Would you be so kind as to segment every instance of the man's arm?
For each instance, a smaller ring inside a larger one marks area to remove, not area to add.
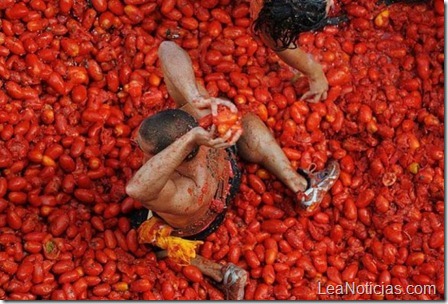
[[[178,139],[162,151],[151,158],[143,165],[131,179],[126,187],[126,193],[131,197],[143,203],[148,203],[162,197],[167,201],[176,194],[176,185],[171,179],[173,172],[180,166],[195,147],[203,145],[217,149],[229,147],[232,143],[226,142],[233,134],[222,137],[214,138],[215,129],[213,126],[209,132],[200,127],[196,127]]]
[[[207,95],[209,94],[202,94],[198,88],[193,68],[191,59],[186,51],[184,50],[175,43],[171,41],[165,41],[160,44],[158,51],[158,54],[165,79],[170,95],[175,99],[179,108],[187,102],[199,110],[210,109],[213,115],[217,115],[217,107],[219,103],[230,108],[233,112],[237,112],[236,106],[229,101],[221,99],[212,98]]]
[[[194,134],[193,132],[188,132],[162,151],[151,158],[139,169],[126,186],[126,193],[131,197],[142,202],[148,202],[157,199],[162,192],[173,193],[176,189],[174,182],[170,178],[173,173],[182,163],[188,155],[195,147]]]
[[[171,41],[165,41],[160,44],[158,51],[158,56],[160,60],[163,73],[165,78],[167,78],[172,86],[175,92],[170,92],[170,95],[180,95],[179,97],[184,99],[186,102],[191,103],[195,100],[199,99],[201,96],[197,86],[191,59],[186,51],[181,48],[175,43]]]

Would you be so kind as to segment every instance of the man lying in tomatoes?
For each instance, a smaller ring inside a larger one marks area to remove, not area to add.
[[[250,5],[254,33],[269,47],[274,50],[281,59],[290,66],[307,76],[309,81],[309,90],[301,98],[314,103],[327,98],[328,82],[320,64],[313,60],[311,56],[299,48],[296,42],[299,34],[303,32],[314,31],[320,29],[329,24],[337,24],[345,19],[345,17],[336,17],[328,18],[328,14],[333,5],[333,0],[251,0]]]
[[[142,122],[135,140],[146,157],[144,165],[139,169],[126,186],[126,194],[142,203],[145,208],[137,216],[132,218],[133,225],[139,225],[139,242],[147,242],[167,250],[166,254],[177,262],[196,266],[206,275],[221,283],[227,299],[236,300],[243,299],[247,275],[246,271],[230,263],[224,266],[213,262],[195,254],[195,246],[201,243],[187,240],[202,240],[216,230],[223,221],[227,209],[240,184],[241,173],[236,160],[236,153],[246,161],[260,164],[272,173],[290,189],[297,194],[296,203],[307,210],[315,208],[322,200],[325,194],[335,183],[339,175],[339,165],[332,161],[325,170],[316,173],[300,174],[293,169],[289,161],[269,130],[257,116],[251,113],[241,116],[234,105],[227,100],[211,97],[196,83],[191,60],[187,53],[173,42],[163,42],[160,46],[158,52],[168,91],[177,104],[178,109],[165,110],[147,118]],[[204,123],[210,113],[212,116],[210,129],[202,128],[198,122]]]

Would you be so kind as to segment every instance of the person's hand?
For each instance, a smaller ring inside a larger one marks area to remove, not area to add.
[[[249,7],[250,17],[253,21],[254,20],[258,17],[259,13],[262,8],[263,4],[263,1],[261,0],[251,0],[250,3],[250,9]]]
[[[321,100],[325,100],[327,97],[327,93],[329,88],[327,79],[326,79],[325,75],[323,75],[315,79],[309,78],[309,87],[310,87],[309,91],[304,94],[300,99],[305,100],[311,103],[316,103]]]
[[[334,0],[327,0],[326,7],[326,14],[328,15],[331,9],[333,9],[335,5],[334,2]]]
[[[238,110],[234,104],[228,100],[220,98],[208,97],[209,98],[203,97],[198,97],[192,101],[192,105],[199,109],[202,109],[209,108],[213,116],[216,116],[218,112],[218,105],[222,105],[228,107],[231,111],[235,113],[239,111]]]
[[[222,137],[215,137],[216,126],[215,128],[214,124],[209,131],[206,130],[201,127],[197,127],[191,130],[195,144],[205,146],[216,149],[224,149],[229,147],[233,145],[238,139],[242,132],[236,132],[236,134],[232,134],[230,130]]]

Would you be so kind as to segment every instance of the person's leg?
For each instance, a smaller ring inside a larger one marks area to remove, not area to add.
[[[191,60],[187,52],[180,47],[174,42],[170,41],[163,41],[158,48],[158,56],[160,60],[161,66],[169,94],[182,106],[186,102],[190,102],[194,99],[199,97],[199,92],[197,86]]]
[[[188,112],[197,118],[204,116],[210,113],[208,110],[199,110],[189,104],[200,96],[204,97],[208,97],[208,92],[200,85],[196,81],[191,59],[186,51],[179,47],[176,43],[169,41],[165,41],[160,44],[158,51],[158,55],[160,60],[166,86],[169,93],[176,103],[177,107],[182,109]]]
[[[245,287],[247,280],[247,272],[243,269],[231,263],[224,265],[218,264],[199,255],[195,255],[197,256],[191,260],[191,265],[196,266],[200,270],[202,274],[212,278],[215,282],[221,283],[221,287],[225,294],[227,300],[243,300]],[[164,250],[156,253],[157,258],[163,258],[167,257],[167,252]]]
[[[223,270],[223,265],[213,262],[199,255],[195,255],[197,256],[191,260],[191,265],[195,266],[199,269],[200,269],[203,274],[211,278],[217,282],[221,282],[223,279],[222,268]]]
[[[256,114],[249,113],[243,116],[243,133],[237,143],[238,153],[244,160],[262,165],[279,179],[290,189],[295,193],[299,191],[305,191],[307,187],[307,180],[299,174],[293,169],[289,160],[269,130]]]
[[[302,208],[310,211],[319,205],[325,195],[335,183],[339,176],[340,171],[338,163],[334,161],[330,162],[324,170],[314,173],[308,173],[306,178],[294,170],[285,154],[269,130],[260,119],[255,115],[250,113],[243,116],[243,134],[237,143],[238,151],[241,157],[247,161],[261,164],[285,184],[291,190],[297,194],[296,200]]]
[[[217,282],[221,283],[221,288],[224,292],[227,300],[244,300],[244,295],[245,287],[248,277],[247,272],[243,269],[229,262],[227,265],[222,265],[211,261],[199,255],[197,255],[193,260],[192,258],[191,264],[195,266],[205,275],[209,276]]]

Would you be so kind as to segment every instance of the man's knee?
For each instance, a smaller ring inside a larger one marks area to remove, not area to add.
[[[164,41],[159,45],[158,52],[158,56],[161,61],[162,61],[162,65],[167,62],[169,58],[173,58],[177,56],[183,51],[175,42],[169,41]]]
[[[243,132],[243,134],[237,142],[236,144],[238,149],[238,153],[241,157],[247,161],[251,162],[258,163],[262,161],[263,157],[262,153],[260,153],[260,143],[258,142],[256,137],[252,137],[250,132]]]
[[[263,123],[259,117],[255,114],[250,112],[246,113],[242,116],[243,124],[261,123]]]
[[[251,113],[247,113],[243,116],[242,120],[243,132],[243,137],[250,137],[250,141],[255,141],[259,140],[260,137],[265,137],[267,129],[267,127],[264,123],[256,114]]]
[[[167,53],[174,49],[177,46],[176,43],[175,43],[171,41],[164,41],[159,45],[158,52],[159,58],[162,55]]]

